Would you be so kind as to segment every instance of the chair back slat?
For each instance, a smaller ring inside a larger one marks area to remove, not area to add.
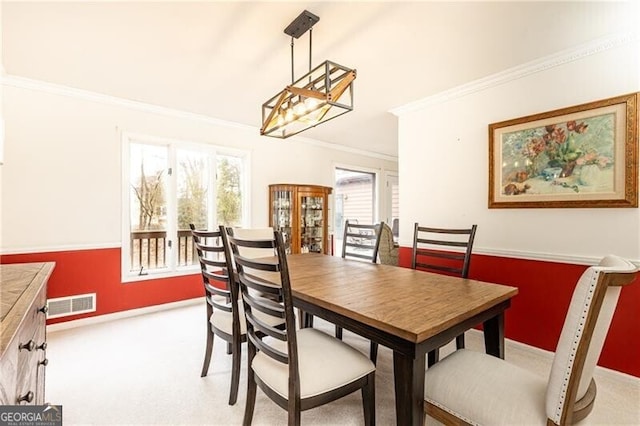
[[[638,269],[633,263],[615,256],[606,256],[598,265],[587,268],[578,281],[572,297],[557,346],[550,374],[546,397],[546,412],[549,420],[558,425],[575,423],[588,415],[592,408],[596,393],[587,391],[593,387],[593,373],[604,344],[604,341],[616,308],[621,286],[632,283],[638,276]],[[576,406],[583,407],[578,411],[574,411]]]
[[[436,272],[444,272],[464,278],[468,277],[474,240],[477,228],[475,224],[468,228],[441,228],[420,226],[416,221],[414,228],[412,263],[412,268]]]
[[[229,243],[235,260],[247,324],[247,333],[249,344],[249,364],[258,351],[283,364],[287,364],[297,372],[297,354],[295,320],[284,242],[280,231],[273,231],[270,239],[250,240],[229,235]],[[271,249],[270,256],[262,258],[249,258],[239,254],[248,248],[255,249]]]
[[[367,260],[373,263],[377,262],[380,241],[381,229],[383,222],[376,224],[360,224],[351,222],[347,219],[344,225],[344,231],[342,243],[342,258],[350,258]]]
[[[416,262],[416,268],[414,269],[424,270],[437,271],[446,272],[450,274],[457,275],[461,275],[461,271],[460,268],[449,267],[435,264],[427,264]]]
[[[242,228],[236,227],[234,228],[227,228],[227,232],[229,236],[246,240],[269,240],[273,238],[273,228]],[[273,247],[257,247],[248,245],[246,246],[240,247],[240,255],[246,258],[259,258],[273,256],[275,255]]]

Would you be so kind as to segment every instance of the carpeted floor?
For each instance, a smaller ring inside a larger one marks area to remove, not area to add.
[[[221,340],[217,340],[208,377],[200,378],[205,342],[204,303],[95,324],[49,332],[47,354],[49,361],[46,380],[46,401],[63,406],[63,424],[68,425],[236,425],[242,423],[246,388],[246,345],[243,345],[243,364],[238,401],[233,407],[227,404],[229,388],[231,361]],[[582,425],[640,425],[640,379],[599,368],[596,372],[598,392],[594,410]],[[361,425],[363,419],[360,393],[355,393],[334,403],[303,412],[302,423],[306,425]],[[392,361],[392,351],[380,346],[376,378],[376,420],[379,425],[395,425]],[[506,359],[546,376],[551,366],[551,354],[507,340]],[[286,425],[286,413],[258,391],[253,425]],[[368,341],[345,331],[345,341],[368,354]],[[480,332],[472,331],[467,334],[467,348],[484,350]],[[332,332],[333,326],[318,319],[316,327]],[[433,420],[427,418],[427,424],[435,424]]]

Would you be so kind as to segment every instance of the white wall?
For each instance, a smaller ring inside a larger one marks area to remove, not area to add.
[[[251,154],[251,226],[268,226],[268,198],[267,185],[271,183],[306,183],[333,186],[333,166],[335,162],[383,170],[397,170],[397,163],[391,158],[384,159],[326,148],[291,138],[283,140],[259,136],[258,129],[221,125],[214,120],[176,113],[166,114],[151,108],[128,108],[125,101],[106,98],[88,93],[10,77],[5,82],[4,93],[6,128],[5,164],[1,167],[2,191],[2,252],[38,251],[50,249],[119,246],[121,237],[121,133],[128,132],[188,141],[201,142],[249,150]]]
[[[637,33],[597,41],[574,52],[567,52],[483,80],[426,100],[422,104],[399,110],[399,166],[400,180],[403,184],[400,199],[401,245],[411,246],[413,222],[450,227],[479,224],[474,252],[520,257],[565,260],[588,263],[609,253],[640,260],[640,210],[636,208],[566,209],[488,209],[488,124],[496,122],[630,93],[640,90],[640,38]]]

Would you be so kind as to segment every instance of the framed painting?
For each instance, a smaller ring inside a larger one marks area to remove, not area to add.
[[[638,207],[638,93],[626,95],[496,123],[489,124],[489,208],[547,208]]]

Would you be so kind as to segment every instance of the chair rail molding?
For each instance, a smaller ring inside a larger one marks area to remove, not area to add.
[[[483,247],[474,247],[472,255],[483,255],[527,260],[553,262],[558,263],[573,264],[591,266],[597,265],[601,258],[597,256],[579,256],[556,253],[551,253],[506,249]],[[410,252],[412,249],[412,241],[407,241],[403,240],[399,242],[401,248]],[[634,259],[626,258],[631,262],[640,267],[640,259]],[[454,248],[452,251],[456,251]]]

